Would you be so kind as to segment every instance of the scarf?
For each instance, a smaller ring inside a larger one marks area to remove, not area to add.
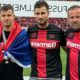
[[[21,27],[18,23],[14,22],[12,30],[9,35],[8,39],[6,40],[6,44],[3,45],[3,47],[0,47],[0,61],[4,60],[3,59],[3,56],[6,54],[10,59],[20,66],[24,68],[26,68],[30,63],[31,65],[31,50],[29,41],[28,34],[26,30],[21,29]],[[0,22],[0,37],[2,34],[2,25]],[[4,49],[4,51],[2,54],[2,49]]]

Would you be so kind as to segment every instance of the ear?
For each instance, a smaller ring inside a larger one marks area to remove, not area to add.
[[[15,14],[14,16],[13,14],[14,20],[16,18]]]
[[[48,17],[50,13],[48,10]]]
[[[69,22],[69,18],[66,19],[67,23],[65,24],[70,25]]]

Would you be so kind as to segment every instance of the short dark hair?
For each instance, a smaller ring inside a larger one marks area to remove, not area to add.
[[[0,12],[3,11],[12,10],[13,14],[14,12],[14,10],[12,6],[10,5],[12,4],[4,4],[6,5],[2,6],[1,5]]]
[[[48,11],[49,11],[49,6],[46,1],[42,0],[40,0],[36,2],[34,6],[34,11],[36,8],[40,8],[44,6],[45,6]]]
[[[80,8],[80,6],[78,5],[74,5],[70,7],[67,11],[69,12],[71,10],[75,9]]]
[[[0,3],[0,7],[1,9],[1,5]]]

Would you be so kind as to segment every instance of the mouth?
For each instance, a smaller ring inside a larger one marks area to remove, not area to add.
[[[45,22],[42,20],[37,21],[40,23],[41,23]]]
[[[43,21],[41,18],[39,21]]]
[[[11,22],[7,22],[9,21],[5,22],[5,25],[10,26],[11,26]]]

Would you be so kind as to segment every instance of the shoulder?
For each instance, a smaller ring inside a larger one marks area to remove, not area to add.
[[[39,28],[38,27],[37,24],[33,25],[28,28],[28,32],[31,31],[35,31]]]
[[[63,32],[63,30],[54,24],[49,24],[49,27],[48,27],[50,31],[57,32]]]
[[[69,27],[65,33],[67,34],[73,32],[74,32],[74,30],[70,28]]]
[[[69,38],[73,38],[74,34],[74,30],[70,28],[65,32],[66,37]]]

